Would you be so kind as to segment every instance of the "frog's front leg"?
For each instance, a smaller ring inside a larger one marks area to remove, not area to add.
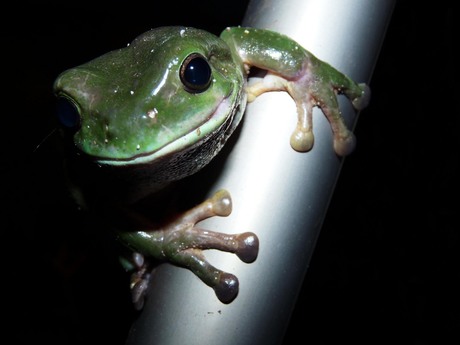
[[[312,111],[315,106],[321,108],[331,125],[334,139],[334,151],[341,156],[347,155],[353,150],[355,143],[354,135],[346,126],[340,112],[337,98],[337,94],[344,94],[352,103],[356,110],[360,110],[367,106],[370,96],[370,89],[365,83],[358,84],[325,62],[320,60],[293,40],[286,36],[272,31],[250,28],[236,28],[228,28],[222,32],[221,36],[227,43],[235,56],[239,58],[247,71],[253,66],[260,68],[267,71],[266,76],[247,86],[246,90],[249,103],[262,93],[272,91],[287,91],[296,103],[298,118],[296,127],[291,137],[291,145],[295,150],[303,152],[311,149],[314,141],[312,130]]]
[[[158,230],[129,232],[119,232],[118,237],[136,252],[175,264],[189,269],[214,290],[219,300],[226,304],[230,302],[237,296],[239,285],[237,277],[232,274],[220,270],[211,265],[203,255],[202,250],[213,249],[234,253],[244,262],[249,263],[257,259],[259,243],[257,236],[249,232],[237,234],[227,234],[205,230],[195,226],[200,221],[213,216],[228,216],[231,212],[232,207],[230,195],[226,190],[220,190],[214,196],[176,218],[166,226]],[[146,288],[145,281],[138,273],[134,280],[138,282],[133,284],[133,302],[138,305],[142,305],[143,294]],[[143,259],[136,256],[140,272],[145,271]]]

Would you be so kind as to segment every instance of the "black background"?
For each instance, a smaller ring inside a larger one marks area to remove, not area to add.
[[[458,42],[453,25],[458,16],[452,4],[399,0],[395,9],[371,83],[373,94],[370,106],[362,112],[356,130],[358,148],[346,160],[297,304],[287,330],[285,344],[299,343],[320,344],[346,342],[369,344],[458,344],[460,339],[459,284],[459,233],[458,208],[459,146],[458,73],[454,59],[454,43]],[[81,1],[73,3],[16,3],[3,11],[1,29],[2,60],[1,165],[1,227],[3,262],[3,309],[10,343],[85,344],[102,343],[123,344],[135,313],[131,307],[125,284],[126,277],[113,259],[103,255],[104,251],[88,231],[81,231],[79,215],[63,189],[58,150],[53,135],[35,149],[55,126],[52,82],[59,72],[126,44],[139,34],[153,27],[178,24],[199,27],[217,34],[226,26],[239,25],[244,15],[246,1],[222,2],[212,1],[167,3],[128,1],[97,2]]]

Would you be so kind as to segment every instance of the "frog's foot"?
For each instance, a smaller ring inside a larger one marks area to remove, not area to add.
[[[333,131],[334,149],[337,155],[342,156],[347,155],[353,151],[355,146],[355,138],[352,132],[346,126],[343,118],[340,112],[337,97],[338,94],[344,94],[351,101],[353,106],[356,110],[360,110],[368,105],[370,98],[370,89],[365,83],[357,84],[344,75],[336,71],[333,73],[334,77],[330,80],[312,77],[311,73],[304,71],[305,73],[296,79],[290,80],[270,72],[268,72],[264,78],[259,78],[255,83],[247,85],[246,90],[248,97],[248,101],[251,101],[264,92],[273,91],[287,91],[295,102],[297,109],[297,125],[291,136],[290,143],[293,149],[300,152],[304,152],[308,151],[313,147],[314,141],[314,137],[312,131],[312,117],[313,107],[319,107],[327,118]]]
[[[312,124],[312,110],[315,106],[320,108],[329,122],[333,133],[333,145],[335,153],[340,156],[345,156],[349,154],[354,150],[356,143],[355,136],[347,127],[340,111],[337,96],[339,94],[344,94],[351,101],[353,106],[356,110],[360,110],[368,105],[370,98],[370,88],[365,84],[356,84],[344,75],[340,74],[340,87],[332,81],[328,82],[316,79],[312,81],[307,78],[302,78],[298,80],[287,83],[287,90],[296,103],[297,107],[298,119],[296,128],[291,139],[291,146],[298,151],[308,151],[311,147],[313,143]],[[304,95],[306,89],[308,96]]]
[[[210,231],[196,227],[196,223],[213,216],[228,216],[231,212],[232,207],[230,195],[226,190],[220,190],[214,196],[176,218],[164,228],[152,231],[140,231],[136,233],[130,233],[120,234],[124,240],[139,248],[146,255],[150,255],[155,257],[189,269],[205,283],[214,290],[219,300],[224,303],[229,303],[238,295],[239,283],[237,277],[232,274],[222,271],[209,264],[201,251],[208,249],[214,249],[234,253],[245,263],[253,262],[257,258],[259,243],[257,236],[249,232],[237,234],[227,234]],[[141,278],[139,288],[143,284]]]
[[[174,263],[188,268],[200,278],[204,283],[213,288],[219,300],[224,303],[229,303],[237,296],[239,285],[237,277],[232,274],[222,271],[209,264],[201,250],[214,249],[234,253],[244,262],[249,263],[257,259],[259,243],[256,235],[249,232],[238,234],[227,234],[210,231],[196,227],[195,224],[202,220],[214,216],[228,216],[232,209],[230,194],[224,190],[220,190],[214,196],[185,213],[171,226],[171,230],[166,230],[163,246],[163,250],[165,257]]]

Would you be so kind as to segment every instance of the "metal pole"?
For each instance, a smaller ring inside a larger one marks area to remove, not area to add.
[[[295,104],[285,93],[269,93],[261,96],[248,106],[240,133],[235,133],[236,139],[224,162],[218,177],[211,185],[206,180],[206,170],[196,178],[210,194],[221,188],[229,189],[233,200],[233,212],[228,218],[212,218],[199,224],[203,228],[229,233],[252,231],[258,235],[260,242],[259,256],[254,263],[246,264],[231,254],[214,251],[207,252],[206,257],[217,267],[234,274],[239,278],[240,290],[236,299],[228,305],[220,303],[212,290],[186,269],[164,264],[157,268],[152,278],[152,288],[143,311],[132,327],[126,344],[154,344],[159,345],[196,344],[245,345],[281,343],[318,236],[343,162],[333,151],[330,125],[322,113],[316,109],[313,116],[315,140],[314,148],[309,153],[298,153],[290,148],[289,139],[296,122]],[[289,35],[314,54],[359,82],[369,82],[395,2],[387,0],[372,1],[366,0],[257,0],[250,3],[243,25],[271,29]],[[340,106],[349,126],[353,127],[357,117],[348,100],[340,98]]]

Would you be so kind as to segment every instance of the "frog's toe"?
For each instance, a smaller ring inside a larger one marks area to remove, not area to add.
[[[227,190],[222,189],[222,190],[217,191],[209,200],[211,205],[212,205],[212,209],[214,213],[214,215],[221,216],[227,216],[231,214],[232,210],[232,202],[230,194]]]
[[[141,310],[143,307],[145,298],[149,287],[150,277],[149,265],[145,258],[141,253],[135,252],[132,256],[130,260],[125,260],[125,262],[129,262],[131,265],[130,269],[132,271],[131,276],[130,288],[132,300],[132,302],[136,310]],[[126,264],[123,265],[127,268]]]
[[[361,83],[357,86],[362,90],[360,96],[353,99],[352,101],[353,107],[357,110],[361,110],[363,109],[369,104],[370,100],[371,92],[370,88],[367,84],[363,83]]]
[[[259,242],[258,238],[255,234],[250,232],[240,234],[236,236],[237,244],[237,249],[235,252],[239,259],[246,263],[250,263],[256,260],[258,254],[259,246]]]
[[[300,152],[306,152],[310,150],[313,146],[314,141],[314,137],[312,131],[304,128],[300,126],[298,126],[293,133],[290,139],[290,143],[292,148],[297,151]]]
[[[354,134],[350,131],[348,131],[347,135],[344,137],[339,137],[334,139],[334,149],[337,155],[341,156],[345,156],[351,153],[354,149],[356,145],[356,140]]]
[[[135,309],[140,311],[143,307],[146,295],[148,290],[149,284],[148,280],[146,279],[142,279],[135,283],[131,288],[132,303],[133,303]]]
[[[219,281],[213,288],[218,299],[223,303],[227,304],[233,301],[236,297],[238,293],[239,289],[239,282],[236,276],[232,274],[223,272],[220,277]]]
[[[131,296],[133,305],[136,310],[142,310],[146,296],[148,291],[150,279],[150,274],[147,270],[147,265],[142,265],[144,266],[137,271],[132,273],[131,278]]]

